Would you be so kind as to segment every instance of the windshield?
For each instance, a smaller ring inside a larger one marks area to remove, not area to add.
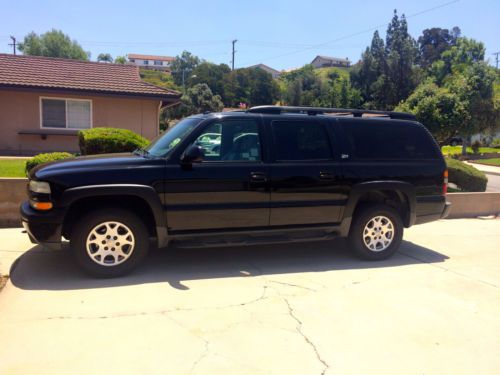
[[[200,123],[202,119],[198,118],[187,118],[182,120],[168,130],[151,143],[146,149],[150,155],[159,157],[163,157],[168,156],[175,147],[178,144],[193,130],[196,125]]]

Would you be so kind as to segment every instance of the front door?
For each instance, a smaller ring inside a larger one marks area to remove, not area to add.
[[[271,215],[270,226],[329,224],[339,222],[345,201],[340,182],[340,169],[338,163],[334,159],[332,151],[332,144],[326,124],[312,117],[307,120],[297,120],[291,119],[271,121],[269,125],[273,134],[274,146],[274,162],[270,164],[271,190]]]
[[[191,168],[184,168],[179,165],[169,165],[166,172],[165,189],[165,206],[167,214],[167,221],[170,232],[185,231],[229,230],[262,227],[269,226],[269,210],[270,193],[268,187],[268,169],[263,163],[263,152],[261,132],[261,125],[258,119],[217,119],[207,124],[193,135],[193,139],[190,145],[197,144],[205,150],[204,160],[200,163],[194,163]]]

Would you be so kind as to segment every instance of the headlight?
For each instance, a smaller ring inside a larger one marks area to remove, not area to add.
[[[29,190],[36,193],[49,194],[51,193],[51,191],[49,183],[39,181],[31,180],[29,183]]]

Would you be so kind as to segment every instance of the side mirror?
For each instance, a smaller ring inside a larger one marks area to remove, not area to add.
[[[199,146],[195,145],[190,145],[185,151],[180,158],[181,164],[185,165],[189,165],[193,163],[198,163],[202,162],[203,159],[205,154],[203,148]]]

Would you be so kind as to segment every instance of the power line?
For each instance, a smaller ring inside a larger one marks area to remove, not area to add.
[[[358,32],[353,33],[328,41],[293,51],[270,57],[256,61],[248,62],[244,65],[252,64],[265,61],[287,56],[302,52],[306,50],[309,50],[324,46],[359,35],[376,30],[388,24],[387,23],[383,23]],[[414,13],[406,17],[406,19],[412,18],[453,4],[458,2],[461,0],[454,0],[429,8],[428,8],[416,13]]]

